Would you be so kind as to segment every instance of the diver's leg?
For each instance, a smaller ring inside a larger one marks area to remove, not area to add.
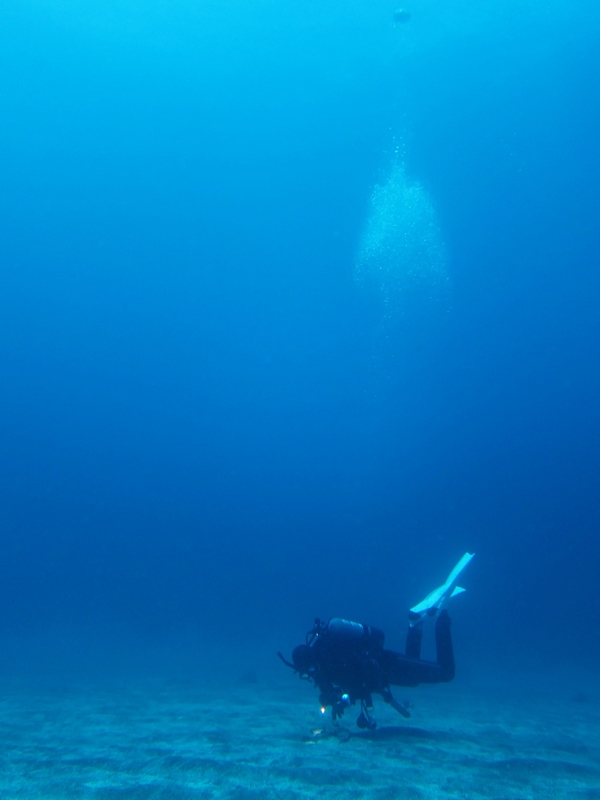
[[[384,651],[385,663],[384,672],[388,683],[392,685],[409,686],[415,686],[421,683],[432,683],[449,682],[454,678],[455,666],[451,633],[451,622],[447,610],[442,610],[437,618],[435,631],[437,658],[435,662],[421,659],[410,654],[420,652],[419,625],[412,627],[409,632],[406,654],[402,655],[389,651]]]
[[[455,664],[452,639],[451,634],[451,620],[448,614],[447,610],[443,609],[440,613],[436,622],[435,632],[437,659],[437,663],[440,669],[440,681],[450,681],[454,678],[455,672]]]
[[[409,626],[406,641],[405,653],[408,658],[415,659],[419,659],[420,657],[423,632],[423,625],[421,620],[414,625]]]

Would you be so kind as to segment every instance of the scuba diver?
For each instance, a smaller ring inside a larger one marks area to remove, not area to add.
[[[316,618],[314,626],[306,635],[305,643],[294,648],[291,663],[279,652],[280,659],[303,679],[312,682],[320,691],[319,700],[323,713],[330,705],[333,721],[342,716],[347,707],[359,701],[361,710],[357,720],[358,727],[374,730],[377,725],[371,714],[373,707],[372,695],[376,693],[404,717],[410,717],[410,711],[393,697],[390,686],[416,686],[421,683],[438,683],[451,681],[456,673],[451,632],[451,620],[444,606],[449,598],[466,590],[456,585],[460,575],[474,555],[467,552],[452,571],[445,582],[409,611],[409,627],[404,655],[384,648],[384,633],[376,628],[339,618],[333,618],[325,623]],[[437,661],[422,660],[420,656],[423,627],[425,617],[436,617],[435,633]]]

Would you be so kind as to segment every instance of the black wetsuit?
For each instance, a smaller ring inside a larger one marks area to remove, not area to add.
[[[384,650],[384,664],[390,684],[402,686],[415,686],[421,683],[436,683],[452,681],[455,675],[455,665],[453,647],[451,635],[451,621],[447,611],[442,610],[436,621],[435,630],[436,652],[437,658],[435,662],[420,659],[422,633],[423,629],[420,623],[413,627],[409,627],[404,655]]]
[[[422,622],[408,628],[405,655],[384,648],[384,634],[379,630],[343,620],[335,619],[326,624],[316,621],[315,627],[307,636],[307,645],[301,645],[294,650],[292,667],[303,677],[312,681],[320,689],[320,702],[323,707],[332,706],[334,719],[342,714],[345,707],[359,700],[369,726],[371,721],[366,710],[372,708],[372,693],[380,694],[384,700],[405,716],[410,715],[392,696],[390,686],[415,686],[421,683],[434,683],[449,682],[454,678],[455,670],[450,618],[445,610],[438,615],[435,628],[437,661],[421,660]]]

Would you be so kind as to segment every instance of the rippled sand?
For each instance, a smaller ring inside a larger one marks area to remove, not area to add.
[[[378,730],[366,733],[356,728],[354,708],[338,728],[319,713],[313,688],[293,680],[274,686],[240,682],[227,689],[206,690],[192,684],[147,683],[142,686],[55,688],[3,687],[0,696],[0,797],[4,800],[15,798],[96,798],[100,800],[186,800],[219,797],[241,800],[264,798],[298,798],[447,799],[600,798],[600,698],[576,692],[564,697],[515,698],[508,693],[482,697],[451,685],[417,690],[407,695],[414,706],[412,719],[405,721],[380,702],[376,708]]]

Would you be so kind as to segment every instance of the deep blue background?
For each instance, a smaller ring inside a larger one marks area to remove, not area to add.
[[[234,651],[253,637],[270,660],[275,642],[291,647],[316,616],[340,614],[383,625],[396,646],[405,608],[440,581],[466,549],[476,551],[454,626],[465,660],[528,661],[536,654],[573,664],[597,663],[599,533],[599,245],[600,19],[594,4],[514,3],[483,9],[414,0],[410,24],[393,26],[393,3],[123,2],[92,4],[24,0],[4,10],[0,36],[1,129],[0,340],[2,383],[0,398],[0,626],[5,670],[25,654],[43,668],[66,651],[72,664],[97,647],[107,660],[147,646],[177,654],[183,641]],[[354,261],[372,191],[399,143],[406,153],[406,172],[425,186],[437,209],[451,277],[451,307],[398,319],[381,335],[381,309],[353,280]]]

